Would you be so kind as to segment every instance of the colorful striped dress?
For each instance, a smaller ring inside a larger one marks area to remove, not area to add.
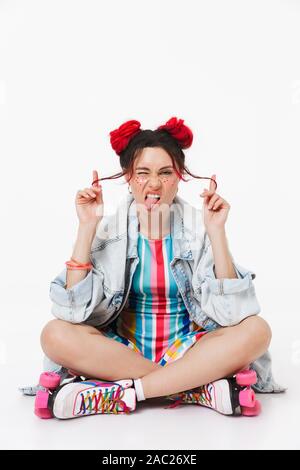
[[[173,258],[172,239],[170,234],[159,240],[150,240],[139,232],[138,239],[138,255],[140,261],[134,274],[127,304],[115,321],[101,330],[105,335],[122,343],[154,362],[164,365],[178,359],[202,336],[207,332],[191,320],[176,284],[170,268],[170,263]]]

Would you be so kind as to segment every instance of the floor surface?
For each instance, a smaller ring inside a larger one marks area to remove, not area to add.
[[[129,415],[99,415],[62,421],[57,419],[41,420],[33,414],[34,397],[21,396],[17,389],[18,386],[33,383],[28,380],[35,370],[38,372],[38,364],[33,364],[32,373],[25,368],[17,375],[14,370],[2,367],[2,375],[10,388],[0,387],[1,403],[6,405],[1,409],[0,445],[2,449],[164,449],[300,449],[299,423],[300,419],[300,406],[298,380],[295,370],[285,368],[280,375],[280,383],[290,388],[283,394],[258,394],[263,409],[261,415],[253,418],[224,416],[212,410],[200,406],[187,404],[173,409],[164,409],[170,402],[160,398],[139,403],[136,411]]]

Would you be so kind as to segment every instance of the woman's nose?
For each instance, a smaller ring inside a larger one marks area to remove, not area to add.
[[[149,178],[148,182],[150,186],[156,187],[161,185],[161,180],[159,176],[155,176],[157,177],[149,177]]]

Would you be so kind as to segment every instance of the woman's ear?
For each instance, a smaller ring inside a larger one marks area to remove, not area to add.
[[[128,174],[124,175],[124,176],[126,183],[130,185],[132,181],[132,177],[131,179],[130,176]]]

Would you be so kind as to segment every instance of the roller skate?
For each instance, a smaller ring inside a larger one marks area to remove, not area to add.
[[[40,390],[44,390],[45,386],[44,388],[39,382],[38,384],[30,386],[26,386],[18,387],[18,390],[25,396],[36,396],[37,392]],[[74,378],[75,373],[70,373],[69,369],[62,367],[61,366],[60,370],[55,372],[60,378],[60,383],[64,382],[66,379],[70,378]],[[57,385],[58,386],[59,382]]]
[[[256,399],[255,394],[251,386],[257,382],[257,376],[254,370],[245,369],[241,371],[234,376],[229,378],[217,380],[202,386],[190,390],[166,396],[175,402],[165,408],[174,408],[181,404],[187,403],[196,404],[211,408],[222,414],[229,415],[258,416],[261,411],[261,403]]]
[[[67,383],[60,384],[60,376],[52,372],[46,372],[41,374],[39,384],[43,389],[38,390],[36,396],[34,413],[39,417],[43,419],[55,418],[62,419],[66,419],[73,418],[95,414],[127,414],[136,409],[136,396],[135,389],[130,387],[134,384],[131,379],[125,380],[121,380],[114,382],[95,379],[83,379],[77,376],[72,380]]]

